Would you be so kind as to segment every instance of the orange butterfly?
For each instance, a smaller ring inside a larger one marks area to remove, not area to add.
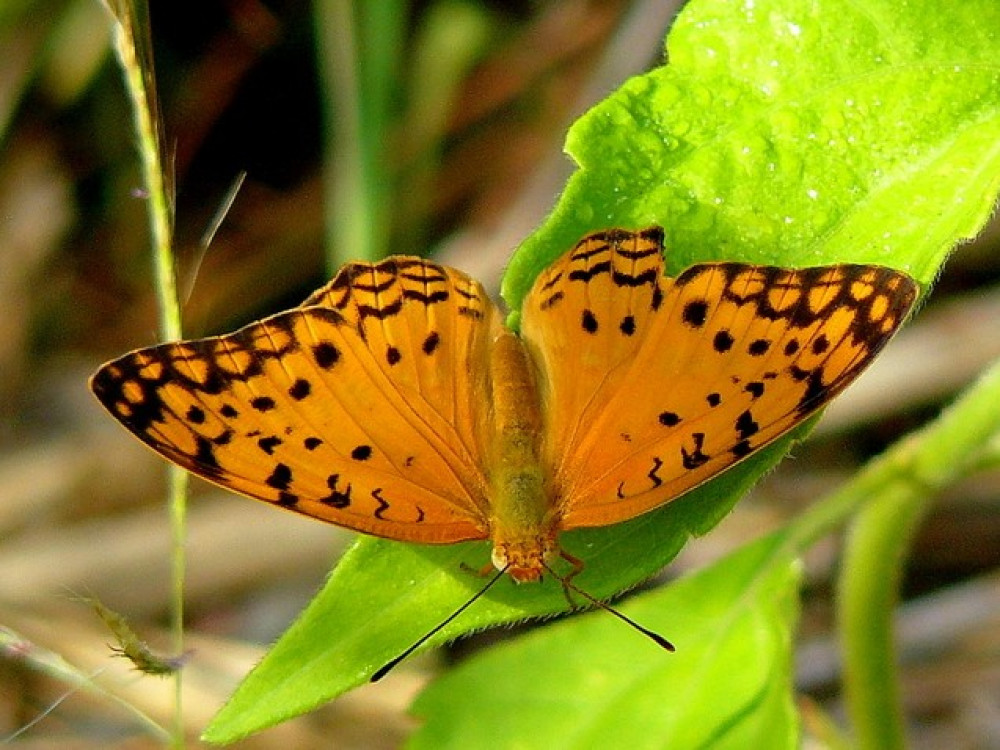
[[[801,423],[852,382],[896,331],[917,299],[917,284],[904,273],[874,265],[839,265],[794,269],[725,262],[694,265],[674,278],[664,276],[662,228],[633,232],[617,228],[588,235],[538,277],[523,306],[520,335],[503,327],[501,313],[479,283],[454,269],[410,256],[348,265],[301,305],[227,335],[139,349],[103,366],[90,381],[96,396],[122,424],[163,457],[221,486],[350,529],[402,541],[439,544],[490,539],[493,564],[517,581],[536,581],[559,550],[558,535],[568,529],[619,523],[669,502],[727,469]]]

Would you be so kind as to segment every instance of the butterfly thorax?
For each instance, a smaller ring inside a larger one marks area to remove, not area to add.
[[[540,456],[542,425],[537,380],[524,345],[515,334],[505,330],[494,342],[491,355],[493,424],[488,475],[492,519],[490,533],[494,547],[492,557],[493,564],[519,582],[532,581],[540,578],[545,562],[557,552],[555,520]]]

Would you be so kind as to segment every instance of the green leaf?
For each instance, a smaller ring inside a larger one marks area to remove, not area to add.
[[[418,697],[412,711],[425,722],[409,744],[410,748],[542,747],[550,749],[604,747],[653,748],[796,748],[797,720],[792,698],[790,645],[798,613],[799,568],[780,535],[773,535],[746,547],[706,569],[659,590],[636,596],[620,609],[644,625],[668,636],[676,645],[677,653],[668,654],[605,612],[594,612],[555,624],[474,657],[435,682]]]
[[[566,150],[579,165],[547,222],[521,245],[505,275],[504,298],[517,311],[535,276],[587,232],[608,227],[636,228],[656,223],[666,228],[668,266],[675,271],[698,261],[725,259],[798,266],[840,262],[871,262],[902,268],[927,285],[954,244],[977,233],[992,209],[1000,180],[1000,124],[997,117],[1000,100],[1000,5],[992,0],[971,0],[943,5],[935,0],[853,2],[845,0],[759,0],[755,3],[691,2],[677,18],[666,45],[670,64],[633,79],[575,123],[567,136]]]
[[[903,268],[928,286],[953,244],[974,234],[987,219],[1000,184],[1000,6],[993,0],[968,0],[954,4],[921,1],[757,0],[754,4],[692,1],[678,18],[667,45],[671,64],[631,80],[572,126],[566,148],[579,165],[549,220],[517,251],[505,279],[504,296],[515,311],[537,273],[591,229],[659,224],[667,227],[669,267],[675,271],[694,262],[725,258],[797,266],[842,262],[873,262]],[[476,570],[488,561],[488,544],[433,549],[363,538],[345,558],[316,599],[243,684],[206,731],[207,740],[226,742],[310,709],[358,684],[464,602],[483,582],[460,568],[462,561]],[[564,547],[587,563],[576,583],[601,598],[641,582],[672,559],[690,535],[708,531],[793,442],[787,437],[699,489],[630,523],[564,535]],[[427,645],[487,626],[565,610],[559,585],[515,586],[504,581]]]

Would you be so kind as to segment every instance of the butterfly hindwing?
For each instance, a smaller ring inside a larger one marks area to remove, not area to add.
[[[564,379],[575,379],[571,391],[584,396],[574,405],[563,404],[546,414],[547,460],[555,469],[563,528],[614,524],[659,506],[716,475],[806,420],[853,380],[899,327],[916,298],[916,284],[904,274],[880,266],[840,265],[797,270],[732,263],[694,265],[674,279],[663,276],[660,265],[644,296],[614,273],[563,275],[558,283],[542,291],[543,277],[526,300],[523,331],[540,364],[547,391],[562,393]],[[611,353],[608,369],[550,367],[581,347],[598,357],[602,348]],[[588,299],[594,324],[582,328],[571,310],[559,311],[557,302],[542,308],[542,299]],[[631,312],[636,326],[626,335],[619,325],[622,309],[606,301],[618,293],[633,301],[650,300],[645,310]],[[613,242],[609,247],[611,269],[627,262]],[[634,239],[617,243],[631,248]]]
[[[500,316],[479,285],[458,272],[415,258],[397,258],[377,264],[350,264],[302,306],[250,325],[230,335],[162,345],[135,351],[102,367],[91,383],[99,399],[130,430],[163,456],[223,487],[355,530],[407,541],[446,542],[487,536],[479,428],[472,417],[482,396],[474,374],[485,372],[489,346]]]

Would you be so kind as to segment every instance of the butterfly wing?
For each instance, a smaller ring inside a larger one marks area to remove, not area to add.
[[[372,264],[350,264],[302,306],[257,322],[229,335],[161,345],[133,352],[103,366],[92,379],[92,388],[103,405],[136,436],[169,460],[223,487],[342,526],[396,540],[441,543],[486,537],[482,425],[474,417],[483,410],[489,344],[500,325],[498,312],[480,285],[457,271],[419,259],[399,257]]]
[[[522,332],[541,372],[547,437],[544,452],[556,487],[563,528],[613,524],[655,508],[710,479],[798,425],[846,387],[864,369],[902,323],[917,296],[916,283],[904,274],[879,266],[841,265],[796,270],[735,263],[693,265],[674,280],[662,275],[662,233],[655,229],[636,233],[618,231],[589,236],[539,278],[524,305]]]

